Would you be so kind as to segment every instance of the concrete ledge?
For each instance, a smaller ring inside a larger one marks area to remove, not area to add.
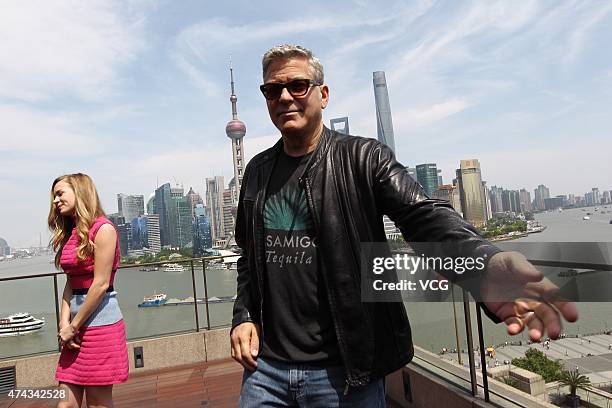
[[[143,340],[128,341],[129,370],[131,375],[150,372],[162,369],[222,359],[230,357],[229,328],[222,328],[213,330],[162,337]],[[49,387],[57,385],[55,378],[55,371],[59,357],[59,353],[54,353],[37,356],[0,361],[0,367],[6,367],[15,366],[17,387]],[[143,347],[144,368],[135,368],[134,359],[134,347]]]
[[[416,358],[402,369],[388,376],[386,383],[386,392],[390,400],[399,406],[408,408],[427,407],[435,408],[440,407],[491,407],[492,405],[484,402],[484,397],[482,389],[482,376],[481,371],[477,369],[477,381],[479,385],[478,396],[474,397],[469,390],[469,370],[442,359],[438,356],[415,345],[415,352]],[[508,400],[524,406],[535,407],[547,407],[554,408],[555,406],[498,381],[489,379],[489,387],[492,402],[504,406],[509,405]],[[412,394],[412,401],[407,401],[404,395],[404,376],[408,377]],[[504,396],[502,398],[494,394]]]

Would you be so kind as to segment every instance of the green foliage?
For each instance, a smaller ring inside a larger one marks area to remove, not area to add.
[[[559,382],[562,384],[570,387],[570,394],[575,397],[576,391],[578,387],[585,387],[591,385],[590,379],[586,375],[581,374],[577,371],[569,371],[565,370],[560,373]]]
[[[141,257],[129,257],[121,258],[121,264],[149,263],[156,262],[161,262],[169,260],[170,255],[178,253],[184,258],[193,258],[193,248],[181,248],[177,250],[175,249],[162,249],[159,253],[154,256],[148,253]]]
[[[541,375],[547,383],[553,381],[559,380],[563,366],[560,361],[554,361],[550,359],[542,352],[533,348],[531,348],[525,352],[525,357],[521,358],[516,358],[512,360],[512,364],[516,366]]]
[[[502,379],[505,384],[513,387],[518,389],[519,383],[519,381],[514,378],[510,377],[505,377]]]
[[[511,232],[525,232],[527,229],[527,222],[523,220],[507,215],[499,216],[490,220],[482,227],[478,229],[479,233],[485,238],[491,238]]]

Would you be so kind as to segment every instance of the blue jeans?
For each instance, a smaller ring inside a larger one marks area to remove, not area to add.
[[[297,364],[287,364],[274,361],[267,361],[260,357],[257,361],[257,370],[252,372],[245,369],[243,379],[239,406],[243,408],[268,407],[322,407],[326,408],[337,407],[359,407],[370,408],[385,407],[385,397],[383,381],[379,380],[362,387],[349,387],[345,396],[345,371],[343,367],[333,367],[323,368]]]

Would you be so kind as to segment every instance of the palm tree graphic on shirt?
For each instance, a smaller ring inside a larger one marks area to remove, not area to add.
[[[299,189],[283,188],[277,193],[269,197],[266,201],[264,209],[264,222],[265,228],[270,229],[289,231],[307,230],[313,227],[312,221],[309,214],[304,190]]]

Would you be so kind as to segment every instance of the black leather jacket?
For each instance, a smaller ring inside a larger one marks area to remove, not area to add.
[[[460,217],[446,201],[429,199],[403,166],[397,162],[391,149],[377,140],[343,135],[325,128],[319,142],[299,182],[305,188],[310,212],[316,229],[322,277],[326,288],[339,348],[347,373],[347,386],[360,386],[396,370],[412,359],[413,351],[411,331],[403,303],[381,302],[367,303],[361,302],[360,279],[360,243],[373,242],[387,242],[381,218],[384,213],[400,228],[407,242],[430,242],[451,241],[461,247],[463,253],[475,257],[485,255],[490,256],[499,250],[480,237],[472,226]],[[245,170],[237,213],[235,237],[242,254],[238,261],[237,296],[233,311],[232,328],[246,321],[260,323],[264,337],[266,324],[262,320],[265,258],[263,212],[267,186],[278,154],[283,146],[281,139],[276,145],[253,158]],[[459,281],[458,276],[448,276],[450,280]]]

